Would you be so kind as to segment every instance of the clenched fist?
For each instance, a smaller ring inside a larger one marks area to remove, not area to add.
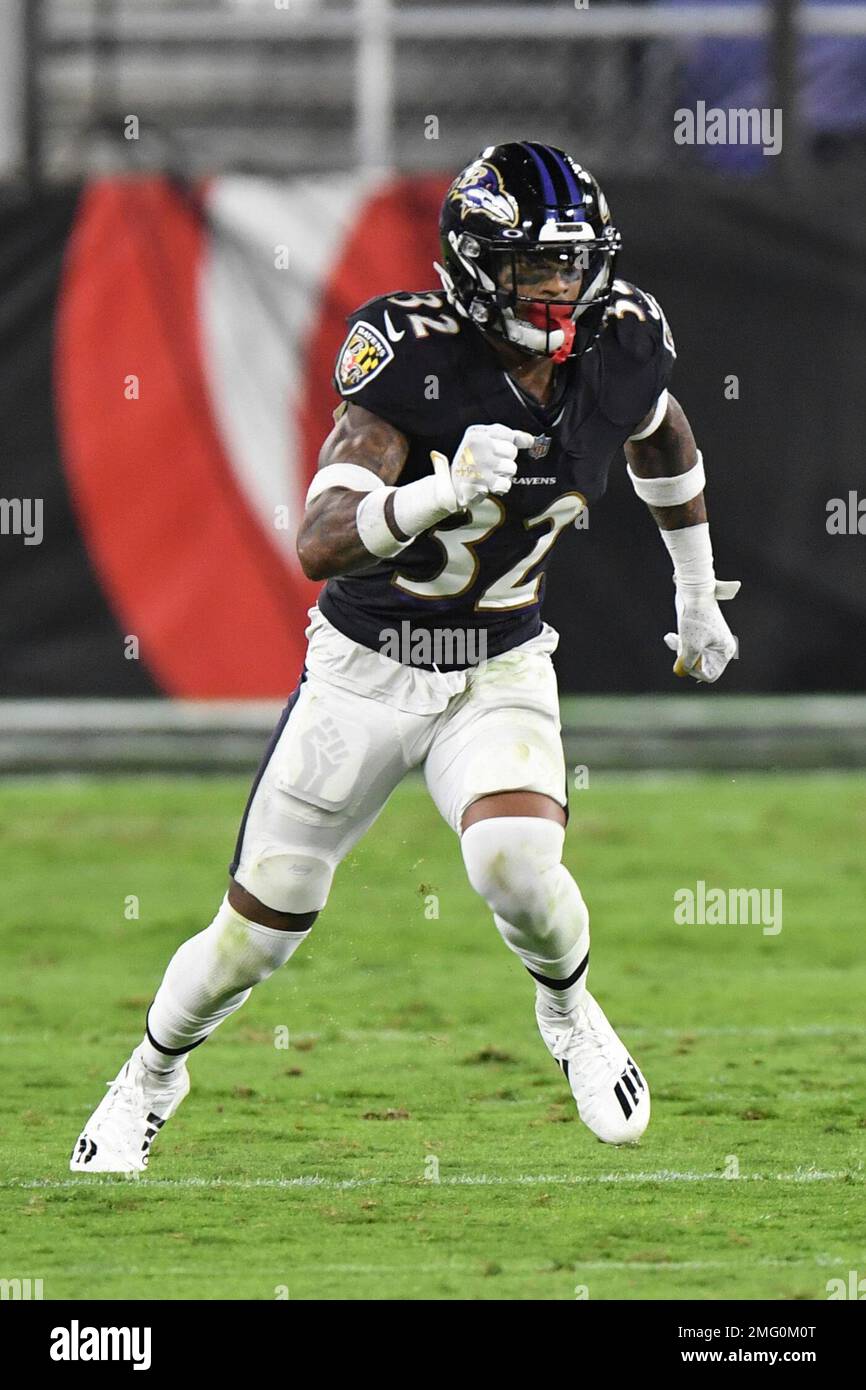
[[[519,450],[530,448],[535,437],[526,431],[515,430],[500,424],[469,426],[450,464],[443,454],[431,451],[434,469],[444,485],[447,480],[453,490],[457,510],[462,510],[479,498],[489,495],[505,495],[509,490],[517,470],[516,458]]]
[[[715,581],[714,592],[702,594],[691,592],[678,586],[675,605],[677,617],[678,633],[667,633],[664,639],[666,645],[678,655],[673,670],[676,675],[683,677],[687,675],[700,682],[712,683],[719,679],[732,658],[737,655],[737,642],[719,608],[719,602],[734,598],[741,586],[739,581]]]

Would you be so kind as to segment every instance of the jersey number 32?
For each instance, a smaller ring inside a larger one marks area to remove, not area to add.
[[[396,587],[419,598],[440,599],[465,594],[476,582],[480,566],[475,548],[490,536],[506,519],[505,507],[499,499],[490,496],[477,500],[469,509],[470,522],[452,530],[438,529],[430,534],[444,551],[442,567],[433,579],[425,581],[415,581],[397,571],[393,580]],[[529,578],[529,573],[545,558],[563,529],[575,521],[587,504],[583,496],[575,491],[558,496],[544,511],[522,522],[528,533],[545,526],[529,551],[484,589],[474,605],[476,611],[515,609],[537,603],[542,574]]]

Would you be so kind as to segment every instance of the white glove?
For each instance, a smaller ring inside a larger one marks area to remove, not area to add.
[[[436,474],[443,486],[450,484],[456,503],[452,510],[462,510],[479,498],[490,495],[505,495],[509,490],[517,470],[516,458],[519,450],[529,448],[535,440],[532,434],[497,424],[471,426],[467,429],[451,463],[440,453],[431,450],[431,456]]]
[[[720,610],[719,601],[734,599],[741,586],[739,581],[715,581],[713,591],[700,593],[678,585],[675,604],[679,633],[667,633],[664,639],[666,645],[678,655],[673,668],[674,674],[681,677],[688,675],[697,681],[712,683],[719,679],[732,658],[737,655],[738,644]]]

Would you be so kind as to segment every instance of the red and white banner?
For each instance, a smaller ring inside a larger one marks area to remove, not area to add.
[[[317,591],[299,569],[293,543],[307,487],[337,399],[330,380],[347,313],[366,299],[390,289],[435,287],[436,224],[444,182],[435,178],[381,185],[349,176],[281,184],[246,178],[223,178],[191,193],[161,180],[114,180],[92,184],[82,197],[67,253],[57,315],[55,379],[61,454],[90,559],[123,633],[137,635],[142,658],[158,687],[171,695],[194,697],[277,696],[289,689],[302,663],[307,610]]]

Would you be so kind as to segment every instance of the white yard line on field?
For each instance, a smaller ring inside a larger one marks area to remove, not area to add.
[[[761,1026],[724,1025],[703,1027],[692,1027],[684,1023],[676,1027],[623,1026],[629,1037],[678,1039],[685,1035],[691,1038],[712,1037],[809,1038],[850,1036],[860,1038],[866,1036],[866,1027],[859,1025],[829,1025],[820,1024]],[[340,1029],[334,1037],[302,1029],[297,1030],[296,1037],[314,1042],[352,1043],[371,1042],[401,1044],[434,1040],[440,1042],[492,1036],[492,1030],[475,1026],[448,1030],[431,1029],[426,1031],[389,1029]],[[52,1030],[47,1029],[40,1032],[0,1034],[0,1045],[25,1045],[48,1040],[53,1036]],[[133,1040],[132,1034],[120,1036],[99,1036],[98,1043],[105,1046],[130,1047]],[[241,1036],[227,1036],[219,1040],[219,1046],[247,1044],[250,1040]],[[272,1046],[270,1035],[266,1041]]]
[[[569,1279],[593,1272],[624,1271],[632,1273],[725,1270],[742,1273],[742,1259],[695,1261],[602,1260],[598,1261],[575,1261],[555,1267],[534,1259],[509,1257],[502,1273],[506,1275],[536,1275]],[[461,1277],[481,1273],[482,1258],[470,1255],[456,1255],[446,1260],[432,1262],[399,1264],[301,1262],[291,1260],[290,1276],[293,1281],[308,1272],[317,1275],[374,1275],[395,1274],[407,1277],[423,1274],[450,1275]],[[789,1259],[770,1257],[750,1261],[750,1267],[783,1270],[844,1268],[848,1262],[841,1257],[816,1256]],[[103,1279],[116,1276],[130,1278],[155,1274],[153,1265],[114,1264],[100,1260],[99,1272]],[[158,1268],[159,1278],[183,1277],[187,1285],[196,1281],[210,1282],[213,1275],[182,1265]],[[63,1264],[62,1273],[64,1278],[91,1277],[94,1271],[91,1264]]]
[[[534,1261],[508,1259],[507,1273],[517,1270],[542,1274],[578,1274],[583,1272],[612,1270],[636,1272],[649,1271],[695,1271],[713,1269],[742,1270],[742,1259],[695,1261],[647,1261],[638,1259],[630,1261],[601,1260],[597,1261],[576,1260],[571,1264],[554,1269],[546,1268]],[[406,1265],[326,1264],[318,1262],[307,1264],[292,1264],[292,1274],[308,1269],[316,1272],[351,1273],[407,1272]],[[788,1259],[771,1257],[750,1261],[750,1267],[780,1268],[815,1267],[825,1268],[829,1265],[824,1257],[815,1256],[795,1259]],[[433,1264],[411,1265],[411,1272],[448,1273],[468,1273],[478,1262],[470,1256]],[[92,1273],[92,1266],[83,1266],[80,1273]],[[832,1262],[840,1267],[846,1262],[840,1258]],[[64,1273],[73,1272],[64,1267]]]
[[[0,1181],[0,1189],[59,1189],[80,1187],[125,1185],[131,1181],[142,1187],[177,1189],[228,1189],[245,1190],[268,1189],[312,1189],[337,1191],[393,1186],[415,1187],[520,1186],[591,1186],[609,1184],[649,1185],[663,1183],[741,1182],[802,1183],[833,1181],[858,1181],[864,1176],[861,1170],[822,1171],[815,1169],[800,1169],[786,1173],[765,1173],[745,1174],[734,1180],[719,1172],[693,1172],[662,1169],[654,1172],[625,1172],[583,1175],[561,1174],[502,1175],[488,1174],[467,1174],[441,1177],[438,1183],[419,1177],[386,1178],[380,1177],[335,1179],[314,1175],[284,1178],[158,1178],[116,1175],[83,1174],[79,1177],[59,1179],[12,1179]]]

